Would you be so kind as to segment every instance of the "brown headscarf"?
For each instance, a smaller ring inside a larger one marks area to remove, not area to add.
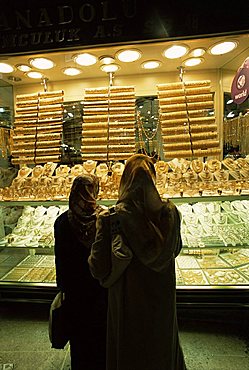
[[[162,206],[162,202],[159,194],[156,188],[155,183],[156,177],[156,173],[153,161],[150,157],[142,154],[136,154],[129,158],[126,163],[124,171],[121,178],[119,190],[119,198],[118,202],[131,202],[149,217],[152,218],[156,217]]]
[[[121,227],[134,253],[141,262],[148,267],[156,271],[162,271],[167,267],[167,263],[172,257],[176,241],[179,237],[179,216],[173,203],[162,201],[155,185],[156,174],[153,162],[151,158],[142,154],[136,154],[129,158],[126,163],[124,171],[121,178],[119,192],[119,198],[117,204],[117,210],[120,216]]]
[[[79,241],[86,245],[90,247],[95,235],[95,231],[96,215],[101,209],[96,202],[99,190],[99,182],[97,177],[90,174],[77,176],[74,180],[69,197],[69,203],[68,218],[69,222]]]

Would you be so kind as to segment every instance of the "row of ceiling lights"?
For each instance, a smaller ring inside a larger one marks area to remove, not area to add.
[[[121,50],[114,57],[110,56],[103,56],[99,58],[92,54],[88,53],[84,53],[76,55],[73,58],[74,62],[79,65],[84,67],[94,65],[99,60],[101,64],[101,70],[108,73],[117,71],[121,67],[115,63],[115,57],[122,62],[133,62],[141,58],[142,54],[140,50],[134,49],[129,50]],[[176,59],[184,56],[189,52],[189,47],[184,44],[177,44],[169,47],[163,51],[163,56],[169,59]],[[209,48],[208,52],[213,55],[220,55],[231,51],[236,48],[238,44],[237,41],[233,41],[229,40],[218,43]],[[205,54],[207,50],[203,48],[196,48],[189,53],[189,57],[182,64],[189,67],[198,65],[204,61],[203,55]],[[32,67],[43,70],[47,70],[52,68],[56,65],[51,59],[37,57],[39,58],[30,59],[29,62]],[[33,71],[31,67],[25,64],[20,64],[15,67],[31,78],[43,78],[44,76],[41,72]],[[158,60],[149,60],[142,63],[141,67],[145,69],[155,69],[160,67],[162,63]],[[82,71],[80,69],[73,67],[67,67],[62,70],[64,74],[71,76],[79,75]],[[0,73],[11,73],[14,71],[14,67],[6,63],[0,63]]]

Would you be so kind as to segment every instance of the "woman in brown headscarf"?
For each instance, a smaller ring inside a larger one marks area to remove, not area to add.
[[[96,200],[99,189],[98,179],[93,175],[85,175],[76,177],[73,183],[69,199],[69,209],[58,217],[54,225],[55,245],[55,255],[57,286],[65,293],[65,302],[67,309],[69,325],[71,360],[71,370],[105,370],[106,321],[107,299],[106,290],[100,286],[99,282],[95,279],[91,275],[87,261],[90,253],[91,246],[95,238],[96,226],[96,217],[103,208],[97,205]]]
[[[175,258],[181,250],[180,219],[177,209],[171,201],[162,201],[155,186],[155,169],[151,158],[138,153],[127,160],[120,184],[118,201],[116,207],[122,232],[126,241],[133,253],[133,257],[130,263],[119,279],[108,289],[107,360],[107,370],[182,370],[186,369],[182,352],[179,342],[176,313]],[[89,260],[90,269],[93,275],[101,281],[106,280],[111,272],[111,263],[110,250],[111,242],[109,213],[105,211],[99,215],[97,223],[97,232]]]

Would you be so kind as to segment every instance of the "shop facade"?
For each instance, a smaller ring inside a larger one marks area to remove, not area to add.
[[[162,198],[171,198],[179,207],[183,215],[182,232],[184,248],[177,261],[177,297],[179,305],[247,306],[249,293],[249,226],[248,222],[249,202],[249,164],[247,147],[248,123],[248,97],[240,104],[231,105],[231,84],[238,69],[249,55],[248,42],[249,32],[247,4],[231,6],[231,11],[219,3],[213,7],[193,1],[185,2],[156,2],[152,5],[139,1],[62,1],[29,3],[13,1],[0,11],[0,60],[14,69],[1,74],[1,113],[2,159],[0,270],[0,297],[4,300],[50,300],[56,290],[53,249],[53,223],[58,214],[67,208],[70,187],[75,176],[83,172],[94,172],[99,176],[101,184],[100,203],[108,205],[115,203],[119,181],[125,160],[134,152],[144,152],[154,157],[157,174],[157,186]],[[223,42],[230,43],[235,42],[235,48],[230,53],[211,55],[211,48]],[[139,53],[138,61],[126,62],[119,59],[120,53],[128,49]],[[177,58],[167,57],[167,50],[172,46],[186,47],[186,53]],[[32,60],[43,57],[53,63],[52,68],[42,69],[32,66]],[[95,63],[86,65],[75,62],[78,57],[86,53],[96,58]],[[117,70],[102,71],[105,56],[111,58],[111,65],[117,66]],[[158,69],[144,69],[145,62],[159,62]],[[200,57],[200,66],[187,65],[187,60]],[[66,68],[80,71],[78,75],[64,75]],[[27,76],[27,72],[39,72],[41,76],[33,80]],[[193,52],[201,48],[204,54],[196,57]],[[30,70],[22,71],[19,66],[26,66]]]

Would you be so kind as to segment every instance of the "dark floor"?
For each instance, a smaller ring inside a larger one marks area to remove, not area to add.
[[[214,312],[207,308],[206,310],[181,310],[178,312],[181,341],[188,369],[189,370],[249,370],[249,316],[248,311],[243,310],[235,311],[216,311]],[[0,370],[70,370],[70,360],[69,349],[61,350],[51,349],[50,343],[48,337],[48,322],[47,322],[49,306],[44,304],[4,303],[0,303]]]

